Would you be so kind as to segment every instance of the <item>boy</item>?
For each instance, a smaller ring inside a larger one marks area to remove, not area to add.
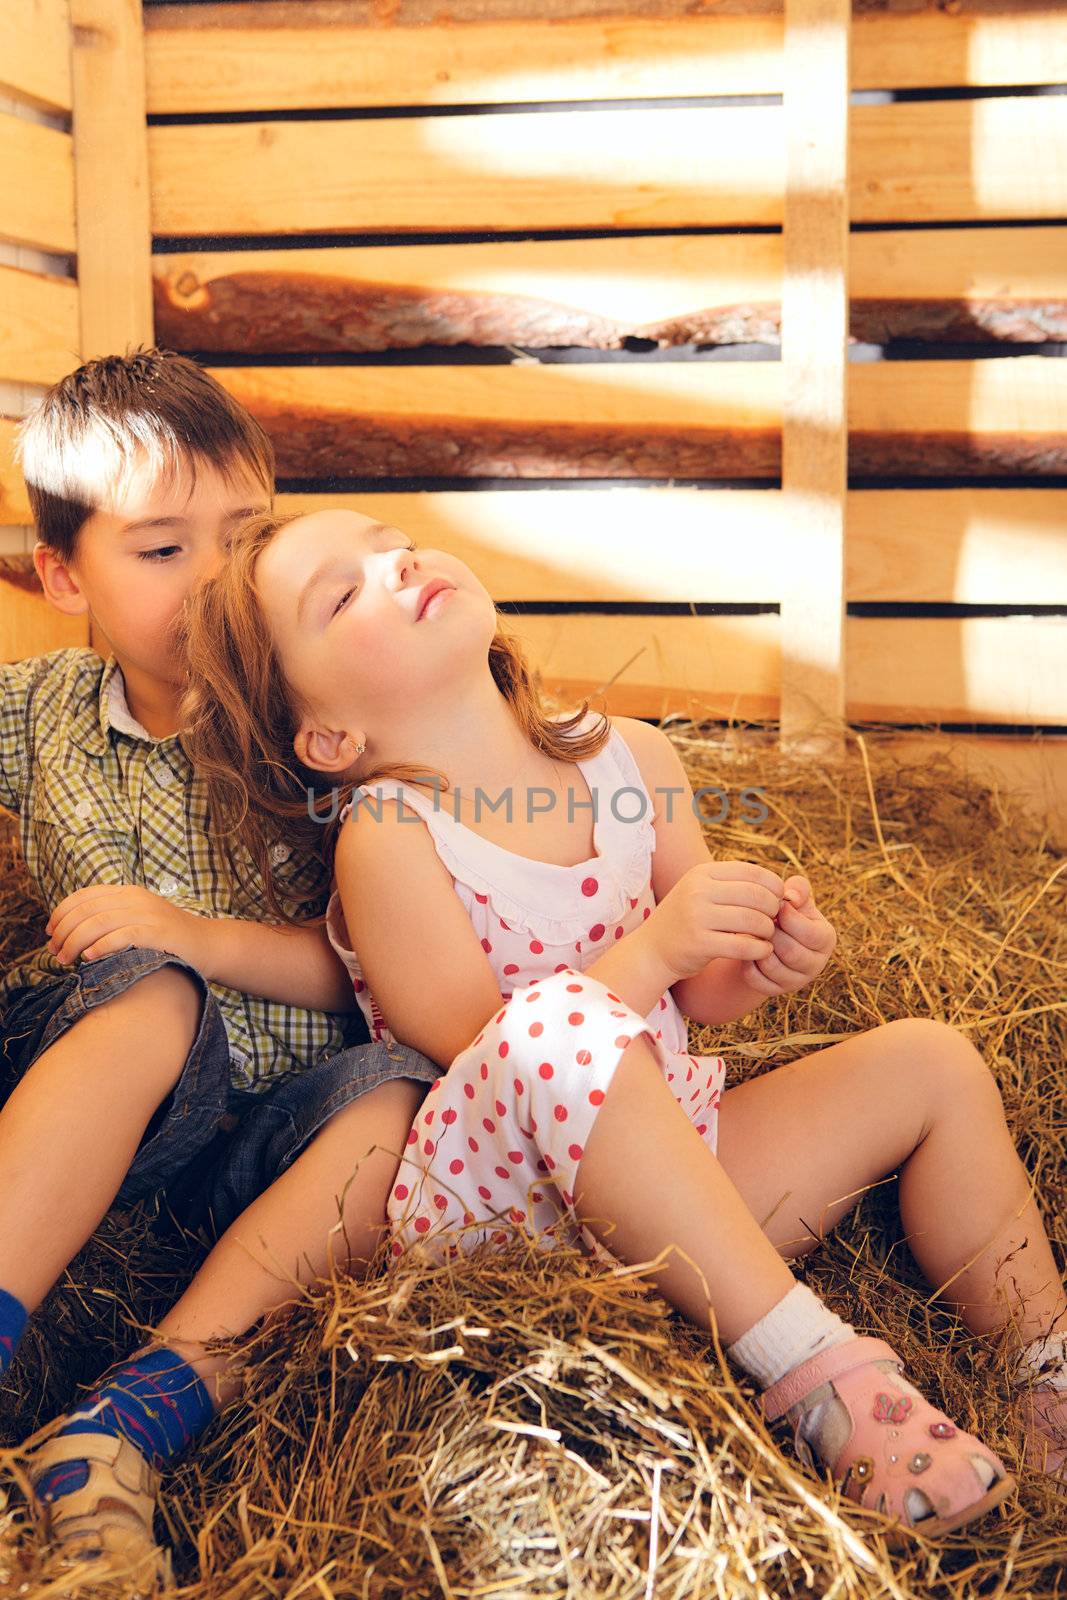
[[[274,454],[256,421],[195,363],[167,351],[144,349],[87,363],[54,386],[20,429],[18,449],[39,537],[33,557],[45,594],[60,612],[90,615],[112,654],[106,662],[91,648],[64,649],[0,668],[0,803],[19,813],[24,857],[50,910],[49,942],[0,980],[2,1063],[16,1085],[0,1111],[0,1370],[8,1367],[28,1317],[110,1208],[162,1189],[196,1200],[218,1234],[347,1106],[341,1124],[354,1165],[383,1130],[357,1101],[380,1088],[403,1138],[426,1088],[442,1072],[418,1051],[370,1043],[349,983],[320,926],[294,929],[266,925],[254,876],[239,903],[211,838],[196,781],[176,735],[183,676],[176,631],[185,598],[225,557],[226,533],[247,513],[273,504]],[[273,851],[295,900],[321,911],[328,886],[315,862],[302,859],[280,837]],[[93,1478],[122,1466],[122,1434],[101,1426]],[[376,1179],[383,1205],[398,1161]],[[245,1112],[228,1145],[218,1135]]]

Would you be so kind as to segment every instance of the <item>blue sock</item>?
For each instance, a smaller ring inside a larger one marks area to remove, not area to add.
[[[17,1346],[27,1322],[27,1313],[21,1302],[5,1290],[0,1289],[0,1375],[6,1372],[12,1361]]]
[[[158,1471],[213,1419],[214,1409],[208,1391],[194,1370],[172,1350],[162,1346],[111,1368],[98,1388],[81,1403],[58,1432],[58,1437],[88,1432],[127,1438]],[[38,1499],[48,1500],[79,1490],[88,1480],[88,1464],[78,1460],[76,1445],[72,1445],[70,1463],[61,1463],[43,1473],[33,1486]]]

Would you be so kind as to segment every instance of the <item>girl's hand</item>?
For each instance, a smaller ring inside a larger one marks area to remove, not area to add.
[[[718,956],[752,962],[772,955],[776,921],[786,885],[776,873],[755,864],[739,861],[701,863],[684,872],[641,927],[668,969],[676,975],[675,981],[696,975]]]
[[[837,937],[835,930],[816,907],[809,881],[801,876],[793,876],[785,882],[785,896],[775,922],[771,954],[744,963],[741,976],[748,985],[768,997],[797,992],[822,971],[836,945]]]
[[[183,909],[140,885],[96,885],[77,890],[57,904],[46,925],[50,948],[62,965],[72,963],[81,956],[89,961],[131,946],[154,948],[178,955],[203,972],[212,920]]]

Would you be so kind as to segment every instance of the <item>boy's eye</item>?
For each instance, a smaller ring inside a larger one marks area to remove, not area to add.
[[[177,551],[181,548],[177,544],[164,547],[138,552],[138,558],[145,561],[157,561],[166,559],[172,553]]]

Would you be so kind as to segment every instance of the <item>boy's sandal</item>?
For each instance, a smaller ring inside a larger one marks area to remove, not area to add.
[[[32,1507],[43,1525],[45,1535],[60,1553],[76,1558],[102,1559],[131,1566],[162,1555],[152,1529],[160,1475],[126,1438],[87,1432],[52,1436],[34,1450],[29,1458],[31,1486],[37,1483],[45,1470],[69,1463],[74,1469],[84,1462],[89,1474],[83,1487],[47,1500],[34,1495]]]
[[[1060,1390],[1047,1383],[1038,1383],[1023,1389],[1018,1407],[1024,1426],[1023,1460],[1027,1467],[1048,1475],[1057,1489],[1067,1493],[1067,1390]]]
[[[875,1364],[891,1360],[903,1374],[903,1362],[890,1345],[878,1338],[858,1337],[833,1346],[793,1369],[762,1395],[762,1410],[769,1423],[786,1415],[794,1427],[794,1445],[800,1459],[818,1472],[823,1468],[799,1430],[804,1415],[814,1404],[837,1397],[847,1410],[852,1428],[830,1471],[840,1491],[860,1505],[897,1519],[906,1532],[936,1537],[979,1517],[1006,1498],[1017,1485],[999,1458],[972,1435],[959,1428],[924,1399],[896,1387],[892,1374]],[[992,1480],[975,1463],[994,1470]],[[900,1544],[899,1536],[886,1542]]]

